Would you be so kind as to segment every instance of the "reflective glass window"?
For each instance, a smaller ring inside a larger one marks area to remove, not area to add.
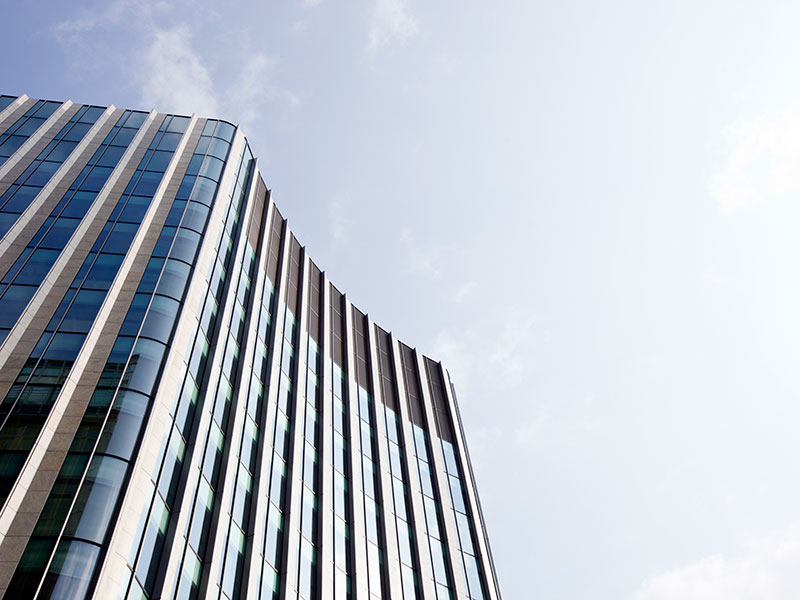
[[[60,254],[60,250],[40,249],[36,249],[30,256],[25,264],[18,273],[15,279],[15,283],[20,284],[28,284],[39,285],[51,268]]]
[[[68,203],[61,213],[62,217],[84,218],[88,210],[96,198],[98,193],[80,190],[73,193]]]
[[[149,261],[141,280],[137,291],[142,293],[151,294],[155,289],[155,287],[161,273],[165,258],[153,257]]]
[[[70,218],[58,218],[52,225],[49,230],[40,242],[40,248],[47,248],[56,249],[60,251],[65,247],[80,223],[80,219]]]
[[[205,226],[210,209],[206,206],[200,203],[192,201],[188,205],[181,225],[198,232],[202,232]]]
[[[192,191],[190,198],[196,201],[210,206],[213,200],[214,193],[216,189],[216,183],[209,179],[199,177]]]
[[[176,300],[160,295],[154,295],[147,313],[140,335],[153,338],[166,343],[169,339],[180,305]]]
[[[98,313],[101,305],[105,298],[105,293],[100,291],[88,290],[79,290],[76,295],[61,324],[59,329],[63,331],[81,332],[84,333],[88,332]]]
[[[206,156],[199,171],[199,175],[207,177],[216,181],[220,181],[219,180],[224,164],[222,160],[210,156]]]
[[[88,274],[83,284],[83,288],[88,288],[105,290],[109,289],[118,271],[124,256],[119,254],[112,254],[100,253],[97,257]]]
[[[137,182],[133,189],[133,193],[136,195],[153,197],[163,177],[163,173],[151,171],[144,171]]]
[[[190,274],[191,268],[188,264],[174,259],[168,259],[166,263],[157,288],[157,293],[168,296],[177,300],[181,300]]]
[[[180,228],[177,233],[173,247],[169,256],[183,260],[188,263],[193,263],[194,257],[200,241],[200,234],[191,230]]]
[[[168,133],[163,134],[163,136],[159,142],[157,148],[160,150],[174,151],[178,146],[180,142],[182,135],[181,133]]]
[[[158,376],[158,371],[166,348],[163,344],[149,339],[138,339],[124,376],[121,385],[149,395],[153,392]]]
[[[77,141],[69,141],[66,139],[57,143],[47,155],[48,159],[62,163],[63,163],[75,148],[77,145]]]
[[[16,191],[10,199],[3,205],[2,209],[4,212],[19,213],[23,212],[32,202],[36,195],[41,191],[41,187],[29,185],[22,185],[16,189]]]
[[[77,142],[81,140],[91,128],[91,123],[81,123],[79,122],[72,126],[69,130],[65,135],[63,139],[75,142]]]
[[[97,452],[109,454],[128,460],[132,458],[138,437],[148,406],[148,396],[129,390],[120,390],[109,413],[108,417],[98,444]]]
[[[152,199],[147,196],[143,196],[131,195],[128,199],[119,217],[120,220],[125,222],[132,223],[141,224],[142,221],[150,205]]]
[[[99,555],[100,550],[99,546],[76,540],[62,540],[56,552],[42,586],[40,596],[54,600],[72,600],[76,598],[83,598],[88,590],[90,579]]]
[[[65,361],[71,361],[75,359],[85,339],[85,335],[81,334],[65,333],[56,333],[52,338],[52,340],[43,354],[43,358],[52,360]],[[45,332],[44,336],[49,335]]]
[[[43,186],[50,180],[57,170],[61,167],[61,163],[47,160],[41,162],[38,166],[28,178],[25,184],[36,186]]]
[[[229,123],[219,121],[216,129],[214,133],[215,137],[224,139],[231,143],[235,130],[234,126]]]
[[[210,143],[208,147],[208,154],[222,160],[225,160],[228,150],[230,146],[227,142],[218,138],[213,138]]]
[[[186,445],[182,437],[177,429],[173,428],[169,441],[167,454],[164,460],[164,464],[159,481],[159,491],[169,504],[172,502],[177,485],[180,473],[180,469],[184,457]]]
[[[85,191],[99,192],[105,184],[109,177],[113,169],[112,167],[96,166],[91,169],[91,170],[81,184],[80,188]]]
[[[138,224],[134,223],[129,223],[117,222],[114,226],[103,248],[103,252],[116,252],[125,254],[129,251],[131,243],[138,230]]]
[[[19,285],[10,285],[0,300],[0,327],[5,327],[9,328],[13,327],[19,316],[27,305],[35,293],[37,288],[33,286]]]
[[[117,165],[127,148],[122,146],[108,146],[99,158],[96,163],[97,166],[108,167],[113,167]]]
[[[65,530],[64,535],[101,543],[103,542],[127,468],[127,463],[113,457],[96,455],[92,460],[88,470],[86,478],[77,497]]]

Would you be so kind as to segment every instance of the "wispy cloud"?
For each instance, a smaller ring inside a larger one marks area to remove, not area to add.
[[[491,368],[498,378],[494,384],[504,389],[512,388],[520,384],[530,368],[535,320],[522,306],[512,305],[496,309],[497,314],[502,312],[504,324],[502,330],[482,333],[473,328],[446,329],[439,332],[434,343],[434,355],[441,358],[454,372],[458,372],[459,380],[469,381],[473,373],[482,372],[487,361],[491,364]]]
[[[800,191],[800,171],[797,167],[800,162],[800,107],[792,107],[761,118],[731,126],[727,133],[727,154],[724,167],[712,177],[709,183],[709,189],[723,210],[732,211],[751,206],[764,201]]]
[[[510,306],[505,311],[504,325],[497,341],[489,348],[488,358],[496,367],[503,376],[505,385],[514,386],[521,382],[528,368],[528,349],[533,338],[531,331],[535,322],[527,307],[515,306]]]
[[[146,22],[154,12],[162,12],[170,10],[170,3],[162,0],[117,0],[106,3],[103,7],[85,11],[77,16],[60,22],[55,27],[56,35],[63,40],[79,43],[84,41],[83,36],[100,28],[120,24],[129,17],[136,17],[136,22]]]
[[[142,103],[146,106],[151,106],[163,111],[191,113],[196,113],[202,116],[215,116],[218,111],[218,104],[211,75],[193,46],[191,33],[185,25],[166,30],[156,29],[150,46],[145,55],[142,67],[138,73],[140,83]]]
[[[416,33],[418,29],[416,20],[411,13],[407,0],[374,0],[371,18],[368,40],[368,49],[374,51],[383,45],[394,40],[403,42]]]
[[[710,556],[695,563],[658,575],[646,581],[636,593],[635,600],[758,600],[762,599],[779,600],[794,600],[800,596],[800,531],[796,528],[789,531],[758,540],[751,544],[743,558],[727,558],[721,555]]]
[[[460,286],[456,291],[454,298],[455,302],[459,304],[463,303],[468,296],[479,286],[475,281],[468,281]]]
[[[240,123],[246,129],[255,123],[260,113],[263,103],[274,100],[276,90],[273,81],[273,73],[277,63],[276,59],[260,52],[254,52],[244,60],[235,82],[236,98],[233,103]]]
[[[350,237],[350,231],[352,224],[352,220],[346,215],[350,214],[348,205],[349,203],[349,194],[339,193],[332,196],[328,203],[329,230],[331,238],[336,245],[347,241]]]
[[[406,248],[410,266],[414,269],[421,272],[429,279],[433,281],[439,280],[441,276],[441,272],[439,267],[440,259],[440,249],[433,247],[424,248],[417,240],[411,230],[407,228],[403,228],[400,233],[400,240]]]
[[[56,24],[53,34],[64,46],[67,55],[82,73],[91,73],[91,77],[116,77],[134,86],[144,107],[155,108],[163,112],[178,112],[209,117],[224,117],[241,124],[247,129],[253,127],[267,104],[295,107],[300,101],[296,94],[281,86],[275,79],[277,58],[252,47],[248,36],[227,39],[220,44],[199,43],[215,30],[210,24],[216,17],[207,10],[193,19],[179,18],[180,8],[174,3],[161,0],[114,0],[101,10],[88,12]],[[234,95],[224,93],[227,89],[237,89]]]

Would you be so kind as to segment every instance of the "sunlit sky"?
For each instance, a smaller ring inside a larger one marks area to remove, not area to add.
[[[4,2],[0,92],[224,118],[241,123],[282,212],[315,261],[355,304],[401,339],[446,362],[456,386],[502,591],[508,599],[694,600],[795,599],[800,597],[800,81],[800,4],[795,2],[451,1],[392,0],[230,1]]]

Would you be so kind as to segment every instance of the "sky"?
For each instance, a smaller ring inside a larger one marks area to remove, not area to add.
[[[503,597],[562,600],[784,600],[800,598],[800,258],[800,4],[793,2],[576,1],[330,0],[283,1],[127,0],[48,2],[7,2],[0,46],[0,93],[224,118],[242,125],[275,201],[314,260],[360,309],[419,351],[444,361],[455,384]]]

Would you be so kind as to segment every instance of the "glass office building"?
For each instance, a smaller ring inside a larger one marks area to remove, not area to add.
[[[444,366],[396,339],[350,302],[308,255],[271,199],[245,137],[237,127],[221,120],[38,100],[0,95],[0,593],[4,598],[190,599],[500,599],[500,595],[452,384]]]

